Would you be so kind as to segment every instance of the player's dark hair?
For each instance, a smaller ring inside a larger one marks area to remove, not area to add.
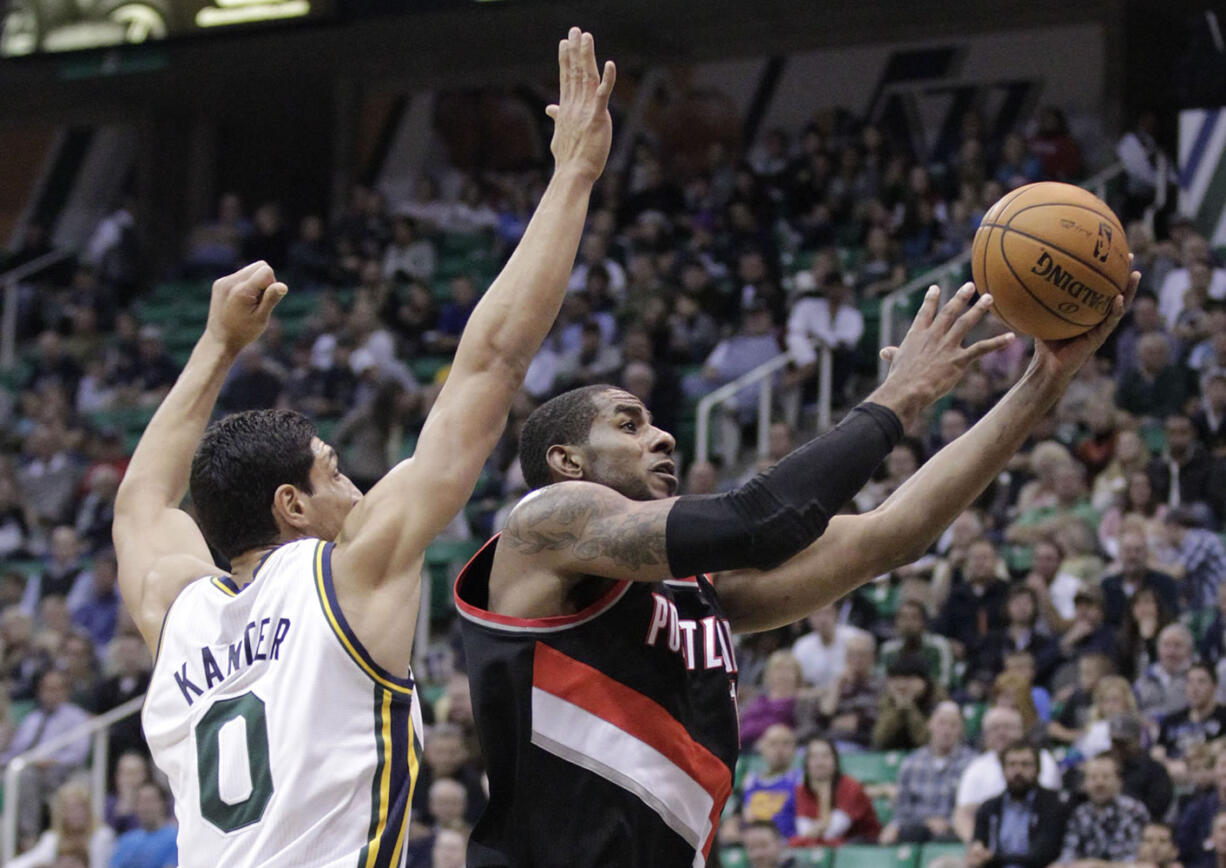
[[[582,445],[587,443],[592,424],[599,411],[594,399],[596,394],[618,388],[607,384],[596,384],[575,389],[561,394],[546,402],[531,413],[525,421],[520,436],[520,462],[525,481],[532,490],[551,484],[552,479],[546,456],[553,445]]]
[[[305,416],[293,411],[264,409],[233,414],[213,423],[206,431],[192,461],[190,489],[201,527],[207,541],[228,558],[276,541],[278,529],[272,510],[274,494],[279,486],[288,483],[308,494],[312,493],[309,475],[314,459],[310,444],[316,433],[315,427]]]

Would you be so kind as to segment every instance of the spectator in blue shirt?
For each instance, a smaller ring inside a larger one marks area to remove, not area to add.
[[[110,868],[174,868],[178,863],[176,839],[177,827],[169,819],[167,809],[167,798],[163,790],[155,783],[149,782],[142,785],[137,793],[136,812],[139,827],[122,835],[118,840],[110,864]]]

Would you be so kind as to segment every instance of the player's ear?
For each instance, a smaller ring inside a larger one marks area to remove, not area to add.
[[[546,454],[546,461],[553,472],[564,479],[579,480],[583,478],[584,464],[584,457],[581,451],[575,446],[553,445],[548,450]]]
[[[303,530],[307,523],[306,504],[301,492],[295,485],[284,483],[275,490],[272,507],[275,519],[279,527],[296,530]]]

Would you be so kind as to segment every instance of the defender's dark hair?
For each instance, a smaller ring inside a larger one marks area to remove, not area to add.
[[[312,493],[309,476],[314,457],[310,444],[316,433],[315,425],[300,413],[283,410],[252,410],[231,415],[212,424],[206,431],[192,461],[190,489],[202,530],[208,542],[229,559],[253,548],[274,543],[279,535],[272,508],[275,491],[282,484],[291,484],[308,494]]]
[[[582,445],[587,442],[592,424],[599,411],[594,399],[596,394],[618,388],[607,384],[597,384],[574,389],[552,398],[533,411],[524,422],[520,437],[520,464],[526,482],[532,490],[551,484],[552,479],[546,457],[549,449],[555,445]]]

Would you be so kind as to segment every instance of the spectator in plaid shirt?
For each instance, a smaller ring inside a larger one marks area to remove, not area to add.
[[[1165,517],[1163,526],[1167,543],[1176,555],[1176,564],[1170,569],[1176,579],[1182,579],[1182,590],[1188,608],[1213,608],[1217,601],[1217,590],[1226,577],[1226,547],[1217,535],[1202,528],[1194,512],[1186,507],[1177,507],[1169,511]]]
[[[964,732],[962,715],[956,703],[946,700],[936,707],[929,719],[930,744],[911,752],[901,764],[898,781],[898,792],[893,819],[882,831],[878,841],[884,845],[899,842],[917,843],[934,840],[957,840],[950,821],[953,812],[957,787],[962,773],[977,754],[962,742]]]
[[[1121,793],[1121,780],[1116,759],[1107,753],[1088,760],[1085,766],[1085,790],[1088,800],[1073,811],[1066,830],[1060,864],[1064,868],[1090,868],[1103,862],[1130,862],[1135,859],[1144,829],[1149,820],[1148,812],[1142,803]]]

